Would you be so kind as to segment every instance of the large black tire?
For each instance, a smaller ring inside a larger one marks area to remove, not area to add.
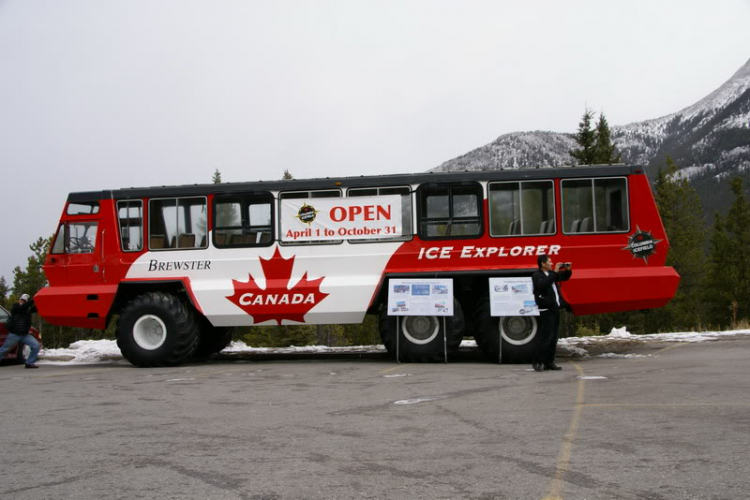
[[[502,363],[530,363],[532,357],[537,331],[537,318],[533,316],[491,317],[490,312],[490,300],[489,295],[485,295],[478,303],[474,315],[475,324],[478,330],[475,334],[475,339],[479,348],[488,360],[497,362],[499,358],[499,339],[502,332]]]
[[[199,329],[191,306],[174,295],[162,292],[151,292],[137,296],[121,311],[117,326],[117,343],[124,357],[135,366],[142,367],[176,366],[189,359],[195,351],[199,336]]]
[[[195,360],[204,361],[214,354],[219,352],[225,348],[231,343],[234,331],[234,328],[228,327],[214,327],[205,317],[201,316],[199,322],[199,338],[197,346],[193,356]]]
[[[402,362],[444,362],[443,317],[433,316],[405,316],[400,318],[400,322],[402,333],[399,345],[399,355]],[[459,303],[454,298],[454,316],[445,318],[445,323],[447,327],[447,350],[449,354],[457,351],[462,340],[465,328],[465,322],[463,313]],[[381,312],[379,320],[379,328],[382,341],[389,354],[395,359],[396,353],[397,317],[388,315],[385,307]]]

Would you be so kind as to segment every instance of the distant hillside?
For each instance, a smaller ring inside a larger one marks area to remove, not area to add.
[[[750,60],[726,82],[716,90],[696,103],[680,111],[660,118],[612,127],[613,140],[622,154],[623,162],[644,164],[652,178],[664,163],[667,156],[671,156],[680,168],[680,175],[688,178],[698,191],[707,213],[726,208],[731,199],[727,181],[732,175],[741,175],[750,186]],[[572,134],[537,131],[505,134],[488,144],[442,164],[433,170],[477,170],[507,168],[527,168],[569,165],[573,162],[568,152],[576,146]]]

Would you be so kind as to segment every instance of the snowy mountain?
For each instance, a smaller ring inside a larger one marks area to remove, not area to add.
[[[718,208],[724,208],[731,199],[725,180],[738,173],[750,186],[750,60],[719,88],[698,102],[678,112],[659,118],[611,128],[614,143],[622,154],[623,162],[646,165],[652,177],[664,163],[667,156],[671,156],[680,168],[680,175],[689,179],[697,189],[708,213]],[[500,136],[495,141],[442,164],[433,170],[474,170],[508,168],[526,168],[569,165],[573,161],[568,152],[576,146],[571,133],[539,132],[516,132]]]
[[[571,164],[572,160],[568,152],[576,146],[572,134],[563,134],[554,132],[536,131],[534,132],[516,132],[503,135],[491,143],[469,152],[462,156],[446,162],[432,170],[439,171],[500,169],[509,168],[533,168],[539,166],[559,166]]]

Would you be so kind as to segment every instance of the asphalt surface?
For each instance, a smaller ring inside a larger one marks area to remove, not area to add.
[[[380,359],[218,361],[169,369],[139,369],[124,365],[44,366],[40,370],[0,367],[3,476],[0,497],[16,499],[74,498],[79,499],[319,499],[723,499],[750,498],[750,336],[712,342],[638,347],[639,358],[562,360],[563,371],[536,373],[524,365],[494,365],[470,359],[449,364],[397,364]]]

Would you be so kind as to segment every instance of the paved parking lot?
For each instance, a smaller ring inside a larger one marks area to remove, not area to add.
[[[15,367],[0,368],[3,425],[2,438],[4,473],[0,491],[2,498],[27,499],[65,498],[284,499],[310,498],[539,499],[721,499],[750,497],[750,337],[710,342],[638,348],[638,358],[563,360],[564,371],[536,373],[524,365],[493,365],[470,359],[446,365],[396,364],[380,359],[218,361],[169,369],[137,369],[126,365],[48,366],[33,371]]]

